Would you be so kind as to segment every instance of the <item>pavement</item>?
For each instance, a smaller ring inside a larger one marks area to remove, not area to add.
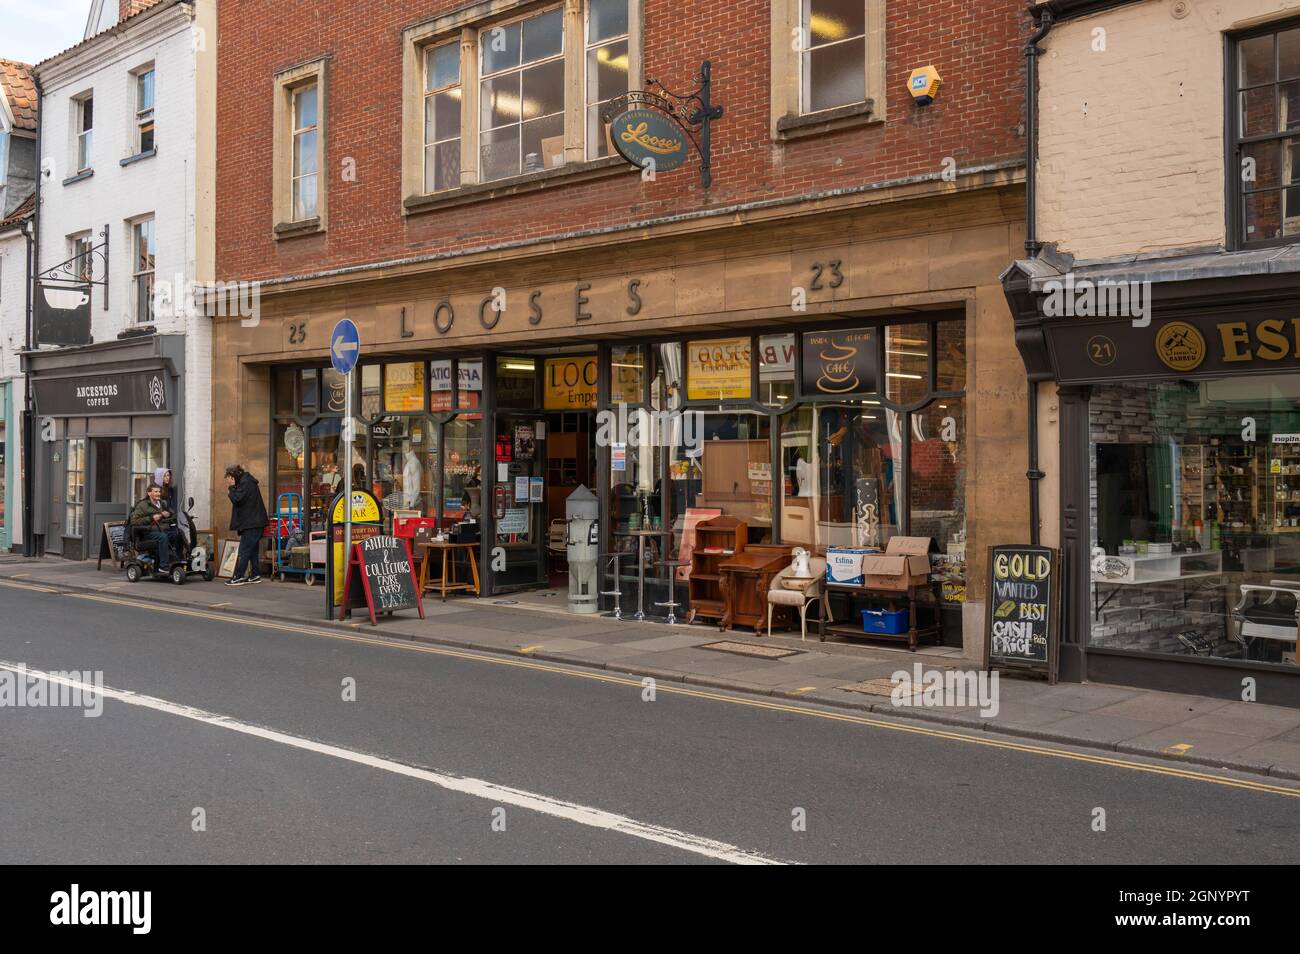
[[[891,675],[921,664],[924,673],[967,672],[979,668],[950,647],[923,647],[916,653],[881,646],[799,640],[798,631],[759,638],[743,629],[720,634],[713,626],[634,621],[569,614],[562,591],[542,590],[496,598],[451,597],[446,603],[427,598],[424,621],[413,611],[381,618],[376,627],[361,613],[349,623],[326,622],[323,587],[272,581],[235,588],[193,579],[183,587],[146,581],[132,586],[117,569],[50,558],[29,560],[7,554],[0,558],[0,579],[67,592],[85,592],[194,608],[238,618],[282,621],[545,660],[659,681],[734,691],[983,732],[1300,781],[1300,709],[1093,683],[1048,685],[1045,680],[1001,673],[996,708],[969,697],[966,705],[896,704]],[[733,652],[704,647],[724,641]],[[752,653],[790,653],[775,658]]]
[[[6,821],[0,863],[810,863],[1293,864],[1300,860],[1300,784],[934,724],[806,701],[659,680],[651,690],[640,678],[580,664],[369,635],[367,629],[284,622],[206,606],[229,593],[140,583],[140,588],[190,597],[187,606],[13,580],[0,583],[0,676],[22,671],[39,679],[103,679],[102,712],[81,712],[75,703],[0,705],[0,799]],[[591,629],[557,617],[546,634],[508,633],[501,625],[524,626],[530,612],[490,606],[500,637],[597,642]],[[450,605],[432,621],[464,629],[479,611]],[[255,598],[264,610],[291,588],[264,584]],[[635,627],[628,642],[664,637],[664,629]]]

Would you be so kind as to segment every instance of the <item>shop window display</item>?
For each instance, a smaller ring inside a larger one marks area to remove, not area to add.
[[[885,381],[886,395],[890,401],[900,405],[911,405],[923,399],[930,390],[929,383],[930,351],[929,328],[926,324],[891,325],[885,328]]]
[[[371,426],[371,448],[370,487],[389,518],[395,515],[416,516],[436,516],[435,500],[438,464],[437,426],[421,416],[392,416],[375,421]]]
[[[306,445],[306,432],[302,426],[291,420],[275,421],[273,428],[274,450],[274,497],[266,501],[268,508],[273,509],[279,496],[290,493],[302,496],[304,492],[303,468]]]
[[[482,414],[461,414],[444,425],[445,458],[443,484],[442,526],[449,527],[468,519],[478,520],[482,512]]]
[[[795,398],[795,373],[796,347],[795,334],[789,334],[764,336],[759,339],[759,398],[762,404],[775,408],[786,407]]]
[[[670,442],[670,511],[673,516],[672,552],[680,556],[688,510],[694,508],[715,511],[742,521],[747,525],[749,542],[761,543],[773,541],[773,499],[770,433],[771,417],[756,412],[725,410],[721,412],[687,411],[681,439]]]
[[[944,601],[948,603],[965,603],[966,571],[966,524],[965,515],[966,463],[964,398],[947,398],[936,401],[911,416],[910,479],[911,535],[929,537],[935,541],[941,554],[936,567],[941,582]]]
[[[1207,381],[1108,386],[1095,389],[1090,400],[1092,592],[1090,645],[1149,653],[1206,656],[1295,665],[1296,605],[1300,583],[1300,374],[1227,378]]]

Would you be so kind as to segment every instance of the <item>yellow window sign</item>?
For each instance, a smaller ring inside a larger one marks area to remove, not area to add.
[[[424,410],[425,368],[423,361],[410,363],[390,364],[384,367],[384,409],[390,412],[419,411]]]
[[[688,356],[687,379],[689,400],[749,399],[751,395],[751,338],[743,337],[694,341],[687,343]]]
[[[597,405],[597,390],[598,370],[596,356],[576,356],[546,360],[544,364],[544,409],[549,410],[572,410],[595,409]]]

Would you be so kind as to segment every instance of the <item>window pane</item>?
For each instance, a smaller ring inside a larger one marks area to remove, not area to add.
[[[304,416],[313,416],[316,410],[318,390],[318,371],[309,369],[305,369],[300,372],[300,407]]]
[[[292,415],[294,411],[294,373],[284,369],[278,369],[273,372],[273,390],[274,394],[273,413],[277,415]]]
[[[430,192],[460,187],[460,158],[461,140],[453,139],[426,147],[426,168],[425,191]]]
[[[483,376],[483,359],[458,361],[457,407],[464,409],[478,408],[481,404],[481,400]]]
[[[411,363],[389,364],[384,367],[384,409],[389,412],[406,412],[423,410],[425,403],[425,366],[423,362],[409,362]]]
[[[484,180],[491,180],[519,174],[520,166],[519,143],[519,126],[510,126],[506,128],[485,133],[480,138],[480,167]]]
[[[965,442],[964,398],[943,399],[910,416],[912,429],[910,455],[911,535],[933,538],[943,556],[939,558],[937,567],[944,603],[965,603],[966,564],[965,507],[966,448]]]
[[[589,158],[600,158],[613,154],[612,144],[608,136],[608,128],[601,118],[601,105],[595,105],[587,107],[587,126],[586,139]]]
[[[854,40],[815,50],[807,54],[809,83],[808,98],[810,111],[817,111],[865,101],[865,40]]]
[[[317,125],[317,87],[313,85],[295,92],[295,127],[299,129]]]
[[[520,116],[520,73],[511,73],[506,75],[486,80],[481,83],[480,104],[481,128],[487,130],[519,122]]]
[[[317,216],[317,201],[316,178],[314,174],[294,180],[294,209],[295,221],[302,221]]]
[[[860,0],[807,0],[810,46],[816,46],[865,34],[865,4]]]
[[[627,0],[590,0],[588,11],[588,44],[628,33],[628,7]]]
[[[1285,235],[1292,235],[1300,233],[1300,188],[1288,188],[1283,191],[1285,214],[1283,225],[1283,231]]]
[[[1276,96],[1274,87],[1268,86],[1240,93],[1241,112],[1240,121],[1241,136],[1246,137],[1270,133],[1277,131],[1276,106]]]
[[[321,409],[321,414],[333,414],[342,415],[346,409],[346,376],[341,374],[330,367],[322,370],[322,381],[325,398],[325,406]]]
[[[154,105],[154,71],[150,70],[138,77],[138,110],[152,109]]]
[[[689,419],[683,418],[682,435],[694,438],[690,446],[672,434],[660,435],[658,440],[671,445],[669,510],[672,521],[672,555],[680,558],[688,507],[718,510],[747,524],[747,543],[771,542],[773,490],[770,435],[771,417],[757,413],[737,410],[719,413],[688,411]]]
[[[1281,156],[1282,144],[1277,142],[1268,142],[1244,146],[1242,150],[1242,164],[1241,171],[1243,188],[1247,191],[1278,187],[1281,183]],[[1253,178],[1248,176],[1253,170]]]
[[[87,98],[82,102],[81,115],[81,131],[87,131],[93,129],[93,98]]]
[[[1244,87],[1273,82],[1275,78],[1274,73],[1274,36],[1270,34],[1241,41],[1238,48],[1239,54],[1239,86]]]
[[[507,25],[494,27],[484,31],[480,34],[482,63],[482,73],[488,74],[519,65],[520,61],[520,22],[515,22]]]
[[[362,366],[361,401],[361,416],[366,419],[373,419],[381,413],[381,365],[370,364]]]
[[[929,392],[929,326],[925,324],[886,326],[886,396],[897,404],[912,404],[922,399]]]
[[[426,51],[426,92],[448,85],[458,83],[460,78],[460,49],[458,44],[448,44]]]
[[[1245,231],[1244,240],[1249,241],[1265,241],[1281,237],[1280,191],[1265,191],[1249,194],[1245,200]]]
[[[795,365],[796,346],[794,333],[789,334],[764,336],[759,339],[760,381],[760,399],[763,404],[774,407],[782,407],[794,399]]]
[[[1278,57],[1279,79],[1284,80],[1300,77],[1300,28],[1286,31],[1278,34]]]
[[[139,152],[147,152],[154,148],[154,123],[151,121],[140,127],[140,135]]]
[[[612,346],[611,351],[611,377],[610,398],[611,404],[643,404],[643,392],[645,377],[645,356],[642,346]]]
[[[522,72],[523,82],[523,94],[522,109],[523,119],[528,120],[563,112],[564,105],[564,60],[555,60],[546,64],[526,69]]]
[[[1282,83],[1278,91],[1279,131],[1289,131],[1300,127],[1300,82]]]
[[[523,21],[523,62],[527,63],[560,54],[562,50],[563,29],[562,12],[559,8]]]
[[[936,327],[938,360],[935,391],[960,391],[966,388],[966,338],[964,321],[946,321],[938,323]]]
[[[628,45],[626,39],[588,51],[587,74],[587,103],[603,102],[628,91]]]
[[[460,136],[461,100],[460,89],[436,94],[433,97],[435,118],[434,125],[434,141]]]
[[[294,175],[307,175],[316,172],[316,131],[298,134],[294,138]]]

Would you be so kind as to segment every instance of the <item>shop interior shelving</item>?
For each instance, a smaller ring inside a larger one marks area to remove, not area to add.
[[[1300,532],[1300,444],[1289,444],[1275,443],[1270,446],[1270,454],[1268,480],[1268,499],[1272,509],[1272,531],[1277,532]]]

